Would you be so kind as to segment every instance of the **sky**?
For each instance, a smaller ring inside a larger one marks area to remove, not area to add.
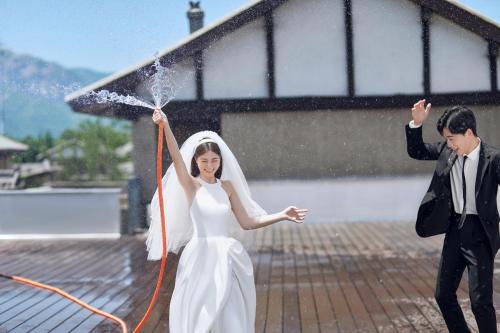
[[[186,16],[189,0],[0,0],[0,45],[19,54],[28,54],[72,68],[87,68],[109,73],[137,64],[150,57],[157,51],[165,49],[188,35],[188,22]],[[205,26],[226,16],[252,0],[201,0],[201,6],[205,13]],[[500,22],[500,0],[460,0],[459,2],[491,19]]]

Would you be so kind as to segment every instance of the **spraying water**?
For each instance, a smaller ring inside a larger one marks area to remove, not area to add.
[[[161,65],[159,57],[155,54],[155,60],[153,65],[154,73],[151,75],[146,75],[145,79],[138,87],[139,96],[123,95],[105,90],[101,90],[97,92],[93,91],[88,94],[92,102],[97,103],[120,103],[135,106],[141,106],[151,109],[162,108],[174,98],[176,93],[182,87],[182,83],[177,85],[173,80],[174,72],[172,69],[165,67]]]

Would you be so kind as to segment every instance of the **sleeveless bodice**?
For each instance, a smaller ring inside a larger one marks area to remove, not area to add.
[[[190,215],[194,229],[193,237],[204,237],[229,236],[229,227],[231,220],[231,207],[228,195],[223,188],[220,180],[213,184],[207,183],[198,177],[201,186],[197,191],[194,197],[190,211]]]

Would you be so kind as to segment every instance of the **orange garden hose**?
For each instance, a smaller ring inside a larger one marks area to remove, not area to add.
[[[158,190],[160,209],[161,218],[162,240],[162,256],[160,269],[158,278],[157,283],[154,294],[149,306],[144,316],[138,325],[133,332],[135,333],[139,332],[143,325],[147,321],[154,306],[156,302],[160,289],[163,278],[164,271],[166,262],[166,247],[166,232],[165,227],[164,204],[163,199],[162,176],[162,157],[163,139],[163,135],[164,123],[160,121],[158,128],[157,160],[157,176]]]
[[[119,325],[120,325],[123,332],[127,332],[127,326],[123,320],[117,317],[100,310],[94,307],[83,302],[77,298],[69,294],[58,288],[21,277],[4,275],[5,274],[0,274],[0,277],[10,279],[16,282],[51,291],[51,292],[56,293],[64,297],[94,313],[102,316],[108,319],[113,321]]]
[[[166,235],[163,196],[162,179],[162,163],[163,135],[164,123],[160,122],[158,130],[157,159],[157,179],[159,199],[161,219],[162,241],[163,249],[160,269],[156,286],[153,297],[145,314],[139,324],[133,331],[135,333],[139,332],[148,319],[155,304],[158,297],[163,278],[166,262]],[[112,321],[119,325],[124,333],[129,332],[126,323],[121,319],[115,316],[100,310],[82,301],[58,288],[21,277],[8,275],[0,273],[0,278],[9,279],[16,282],[38,288],[47,290],[60,295],[81,306],[94,313]]]

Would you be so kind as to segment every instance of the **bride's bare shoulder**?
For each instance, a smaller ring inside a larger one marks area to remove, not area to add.
[[[221,184],[223,189],[227,192],[228,196],[230,196],[234,189],[233,190],[233,186],[230,180],[221,180]]]

